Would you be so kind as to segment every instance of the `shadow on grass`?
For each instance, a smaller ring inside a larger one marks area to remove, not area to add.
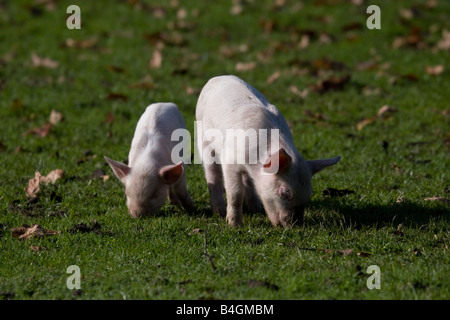
[[[392,226],[396,227],[400,224],[410,227],[417,228],[421,227],[435,221],[440,221],[450,223],[450,210],[447,205],[440,203],[426,203],[424,204],[412,202],[381,204],[365,203],[349,199],[344,201],[338,198],[323,198],[325,199],[314,200],[309,203],[305,217],[305,223],[311,225],[317,224],[330,225],[334,225],[338,224],[344,226],[358,228],[365,226],[373,226],[379,228],[387,226]]]

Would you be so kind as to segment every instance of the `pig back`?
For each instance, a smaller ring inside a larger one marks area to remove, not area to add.
[[[273,105],[256,89],[239,78],[235,76],[223,76],[215,77],[209,80],[202,90],[196,108],[196,117],[197,121],[202,121],[203,129],[213,128],[218,129],[224,133],[226,129],[241,129],[245,130],[252,129],[279,129],[281,143],[292,144],[292,137],[286,121],[277,108]]]
[[[185,129],[185,123],[182,115],[177,107],[174,103],[155,103],[148,106],[138,122],[136,128],[135,133],[133,138],[129,155],[129,160],[131,165],[140,155],[154,153],[160,157],[165,158],[169,157],[172,149],[179,142],[171,140],[172,133],[177,129]]]

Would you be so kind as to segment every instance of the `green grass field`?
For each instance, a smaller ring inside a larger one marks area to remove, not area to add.
[[[450,26],[448,1],[363,1],[325,0],[303,1],[86,1],[0,1],[0,183],[0,299],[450,299],[450,175],[450,90]],[[193,138],[195,107],[201,87],[213,76],[233,73],[254,86],[281,110],[291,127],[297,149],[307,160],[342,155],[341,162],[313,177],[314,193],[306,210],[304,225],[286,230],[272,227],[264,214],[245,214],[243,227],[232,228],[212,213],[202,166],[192,164],[187,168],[188,187],[198,210],[190,213],[166,204],[157,216],[138,220],[128,216],[123,189],[102,156],[124,161],[127,157],[136,124],[148,104],[170,100],[180,107]],[[41,185],[35,199],[28,199],[24,189],[37,170],[44,176],[55,169],[64,169],[64,176],[53,184]],[[13,236],[12,228],[35,224],[60,233],[24,240]],[[66,8],[74,3],[81,8],[81,30],[66,28]],[[366,28],[368,4],[377,4],[381,10],[381,30]],[[65,283],[71,275],[65,271],[73,264],[81,268],[81,290],[69,290]],[[381,268],[380,289],[368,290],[366,269],[373,264]],[[51,110],[59,112],[62,117],[49,125]],[[342,190],[341,194],[323,192],[330,188]]]

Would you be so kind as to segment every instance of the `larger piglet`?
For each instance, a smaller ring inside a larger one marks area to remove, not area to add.
[[[296,149],[290,130],[282,114],[257,90],[236,76],[219,76],[209,80],[200,93],[196,109],[196,118],[197,144],[202,158],[209,191],[212,210],[222,216],[226,216],[228,224],[235,226],[242,224],[242,209],[244,200],[250,209],[257,211],[263,206],[269,219],[274,226],[280,225],[286,227],[302,223],[305,206],[312,192],[311,177],[322,169],[338,162],[340,157],[328,159],[309,161],[304,160]],[[250,138],[252,131],[259,133],[257,145],[250,143],[250,139],[244,143],[244,150],[236,148],[237,144],[231,150],[227,142],[227,134],[231,134],[233,130],[247,133],[244,137]],[[269,134],[277,132],[278,138],[274,144],[269,136],[266,140],[267,152],[258,145],[261,141],[260,132]],[[236,160],[241,156],[244,151],[246,161],[240,163]],[[256,153],[258,154],[256,163],[248,161]],[[223,185],[226,192],[226,205],[223,196]],[[214,141],[223,136],[222,142]],[[216,135],[210,133],[215,131]]]
[[[178,142],[171,141],[172,134],[176,129],[185,128],[184,120],[176,105],[172,103],[155,103],[148,106],[138,122],[131,145],[128,165],[115,161],[105,157],[115,174],[124,185],[129,213],[134,218],[153,214],[159,211],[166,201],[167,197],[171,203],[179,204],[180,202],[185,209],[189,210],[193,208],[193,203],[187,190],[185,174],[183,163],[174,163],[171,158],[172,149]]]

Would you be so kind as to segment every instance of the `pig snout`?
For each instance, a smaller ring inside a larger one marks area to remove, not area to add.
[[[290,210],[276,211],[268,214],[269,219],[273,226],[281,226],[285,228],[289,228],[294,225],[299,226],[303,224],[304,206],[297,206]]]

